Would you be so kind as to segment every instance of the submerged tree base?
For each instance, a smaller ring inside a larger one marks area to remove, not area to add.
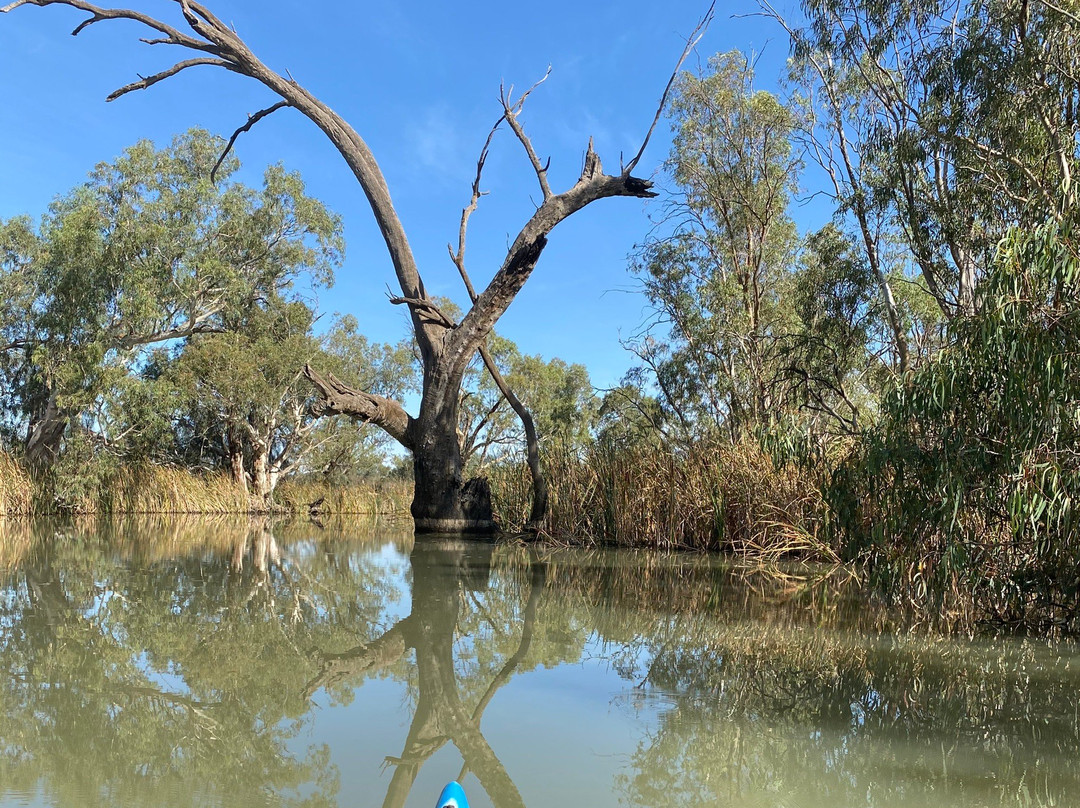
[[[417,534],[451,534],[474,535],[491,535],[499,532],[499,525],[492,519],[483,520],[452,518],[426,518],[414,518],[414,529]]]

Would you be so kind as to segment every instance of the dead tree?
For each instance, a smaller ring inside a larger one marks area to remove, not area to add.
[[[321,395],[320,413],[350,415],[381,427],[413,454],[415,491],[411,509],[417,531],[479,532],[494,530],[489,492],[485,480],[464,480],[462,459],[456,433],[460,383],[470,359],[485,346],[489,333],[533,272],[554,226],[596,200],[611,197],[653,198],[652,182],[632,175],[652,134],[677,71],[713,15],[711,6],[689,39],[637,154],[616,174],[606,174],[590,140],[579,179],[569,189],[556,194],[549,185],[547,170],[518,119],[530,89],[515,99],[507,92],[502,95],[502,116],[522,146],[534,170],[543,196],[540,204],[512,241],[504,260],[485,290],[475,294],[473,305],[456,324],[443,315],[428,296],[402,224],[394,208],[385,178],[366,141],[341,117],[293,79],[271,70],[253,53],[235,31],[195,0],[176,0],[184,24],[173,25],[136,10],[103,7],[81,0],[16,0],[0,9],[5,13],[23,5],[72,7],[90,15],[72,31],[75,36],[93,24],[111,20],[128,20],[143,24],[152,34],[141,41],[151,45],[174,45],[194,53],[167,69],[121,87],[108,96],[109,102],[133,91],[145,89],[192,67],[214,66],[255,79],[280,99],[253,115],[231,136],[226,153],[238,136],[272,113],[288,106],[302,113],[323,131],[347,163],[365,193],[387,247],[402,295],[393,301],[409,307],[414,334],[424,366],[420,410],[414,418],[399,402],[348,387],[332,376],[324,377],[307,367],[305,373]],[[455,263],[464,268],[463,235]]]

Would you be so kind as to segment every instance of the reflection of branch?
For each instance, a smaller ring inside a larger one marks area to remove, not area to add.
[[[220,702],[205,703],[195,700],[180,694],[165,692],[149,686],[125,685],[121,685],[103,689],[101,693],[122,694],[149,697],[170,704],[181,706],[205,719],[213,721],[203,712],[207,709],[220,706]]]
[[[508,658],[479,701],[472,715],[473,722],[479,726],[483,713],[497,690],[506,683],[514,671],[522,661],[530,648],[534,631],[537,607],[546,579],[546,566],[534,560],[531,566],[531,579],[530,594],[523,613],[522,635],[517,650]]]
[[[454,662],[453,637],[460,615],[460,603],[455,591],[461,580],[452,583],[442,571],[448,566],[462,570],[464,560],[461,547],[416,544],[412,554],[413,578],[413,602],[408,642],[415,648],[418,696],[410,728],[400,757],[386,760],[397,766],[383,803],[384,808],[399,808],[404,805],[421,766],[449,740],[456,747],[494,805],[504,808],[525,808],[521,796],[506,770],[482,734],[474,718],[460,699]],[[533,632],[527,628],[518,653],[524,655]],[[535,618],[535,608],[526,607],[531,625]],[[508,671],[495,678],[504,683],[510,675]],[[543,587],[534,585],[536,593]]]
[[[524,802],[516,786],[478,728],[469,721],[462,708],[452,735],[452,740],[490,798],[493,804],[502,808],[524,808]]]
[[[505,636],[505,632],[500,627],[498,622],[487,607],[480,601],[475,592],[469,591],[467,595],[476,611],[481,615],[483,619],[491,628],[494,636],[501,638]]]
[[[320,689],[329,687],[341,681],[361,674],[375,671],[394,663],[404,655],[410,645],[406,639],[412,620],[411,616],[403,619],[373,642],[362,645],[340,654],[321,654],[320,673],[308,683],[304,690],[304,698],[309,699]]]

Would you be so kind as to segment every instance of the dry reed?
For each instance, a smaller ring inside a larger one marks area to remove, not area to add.
[[[642,448],[615,448],[597,444],[580,450],[556,446],[545,453],[545,468],[550,488],[550,508],[544,531],[556,538],[581,543],[596,542],[638,547],[712,549],[728,551],[742,557],[768,561],[795,557],[834,561],[837,553],[825,538],[827,510],[816,477],[792,465],[778,466],[758,445],[747,442],[731,445],[701,445],[679,452]],[[508,464],[493,469],[490,475],[497,513],[506,529],[519,530],[528,515],[530,484],[527,469],[520,465]]]
[[[196,471],[181,467],[145,463],[115,466],[98,475],[87,475],[73,485],[51,472],[33,474],[16,458],[0,450],[0,514],[15,516],[63,514],[119,514],[123,513],[196,514],[233,514],[272,511],[306,513],[312,503],[318,503],[318,512],[348,514],[374,514],[407,513],[411,496],[411,485],[405,481],[388,481],[345,486],[329,485],[320,481],[282,481],[270,506],[255,500],[225,473]]]
[[[27,515],[32,513],[39,496],[39,487],[23,465],[6,453],[0,451],[0,513],[11,515]]]

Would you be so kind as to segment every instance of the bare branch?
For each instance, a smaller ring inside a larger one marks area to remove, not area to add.
[[[17,0],[0,9],[0,12],[8,12],[22,5],[29,4],[38,6],[65,5],[88,13],[92,16],[83,22],[71,32],[74,37],[90,25],[101,21],[113,19],[126,19],[138,22],[165,35],[164,42],[185,46],[193,49],[220,55],[218,48],[212,43],[189,36],[175,28],[143,13],[128,9],[108,9],[97,6],[83,0]]]
[[[1059,5],[1053,3],[1048,0],[1035,0],[1039,3],[1052,11],[1060,14],[1075,23],[1080,24],[1080,16]]]
[[[514,239],[500,268],[456,329],[453,338],[447,340],[446,349],[454,353],[453,366],[464,367],[532,273],[547,242],[547,236],[560,222],[593,202],[603,198],[620,197],[650,198],[656,196],[650,181],[627,175],[613,176],[604,174],[598,157],[590,146],[582,174],[571,188],[544,201]]]
[[[536,82],[515,102],[512,97],[512,86],[508,91],[500,87],[500,98],[504,111],[504,117],[523,146],[535,171],[545,199],[546,200],[553,196],[547,177],[547,166],[541,162],[531,142],[517,118],[521,111],[526,100],[531,93],[551,75],[551,66],[549,65],[543,77]]]
[[[404,409],[400,403],[391,399],[357,390],[346,385],[329,372],[324,379],[307,363],[304,368],[304,374],[320,393],[321,399],[312,407],[313,414],[317,416],[325,414],[343,414],[380,427],[410,451],[414,447],[413,419]]]
[[[201,57],[182,61],[165,70],[147,77],[140,76],[140,80],[124,86],[107,96],[106,101],[110,102],[130,92],[145,89],[190,67],[201,65],[209,65],[222,67],[229,70],[236,71],[236,67],[226,60],[208,57]]]
[[[210,174],[211,182],[215,181],[216,173],[230,152],[239,135],[250,130],[258,122],[281,108],[292,106],[291,102],[287,100],[282,100],[265,109],[259,111],[249,116],[247,122],[236,130],[230,138],[225,148],[215,164]]]
[[[538,437],[532,415],[510,387],[499,370],[493,358],[485,345],[480,345],[478,351],[492,379],[503,396],[517,415],[525,431],[527,461],[533,483],[533,502],[529,520],[525,530],[536,531],[540,530],[547,511],[548,489],[542,470],[539,452]]]
[[[456,328],[456,323],[447,315],[431,300],[424,298],[416,298],[396,296],[391,296],[388,301],[395,305],[407,305],[416,310],[429,313],[432,321],[451,329]]]
[[[477,162],[476,174],[472,186],[472,194],[469,204],[463,209],[459,227],[459,234],[458,247],[456,254],[448,244],[448,249],[451,259],[457,268],[467,289],[471,301],[475,302],[477,295],[465,267],[465,250],[467,225],[471,214],[476,210],[478,201],[485,193],[480,190],[481,175],[487,159],[491,142],[500,125],[506,119],[505,112],[493,125],[486,139]]]
[[[139,22],[162,35],[143,39],[146,43],[179,45],[222,58],[234,66],[235,72],[251,77],[269,89],[316,124],[336,147],[363,188],[389,252],[402,293],[407,296],[422,296],[423,286],[413,253],[401,222],[394,208],[385,178],[367,143],[343,118],[293,80],[273,71],[258,58],[236,33],[197,2],[190,0],[176,0],[193,35],[185,33],[145,14],[127,9],[104,9],[83,0],[14,0],[5,10],[28,4],[37,6],[62,5],[90,13],[92,22],[113,19],[127,19]],[[432,324],[413,319],[413,326],[426,365],[435,362],[442,345],[437,343],[438,331],[428,331]]]
[[[623,176],[628,176],[638,164],[649,142],[657,124],[666,106],[669,94],[678,76],[678,72],[687,57],[700,41],[713,18],[715,9],[715,0],[713,0],[708,9],[688,38],[684,49],[674,68],[662,95],[652,122],[637,153],[622,170]]]

